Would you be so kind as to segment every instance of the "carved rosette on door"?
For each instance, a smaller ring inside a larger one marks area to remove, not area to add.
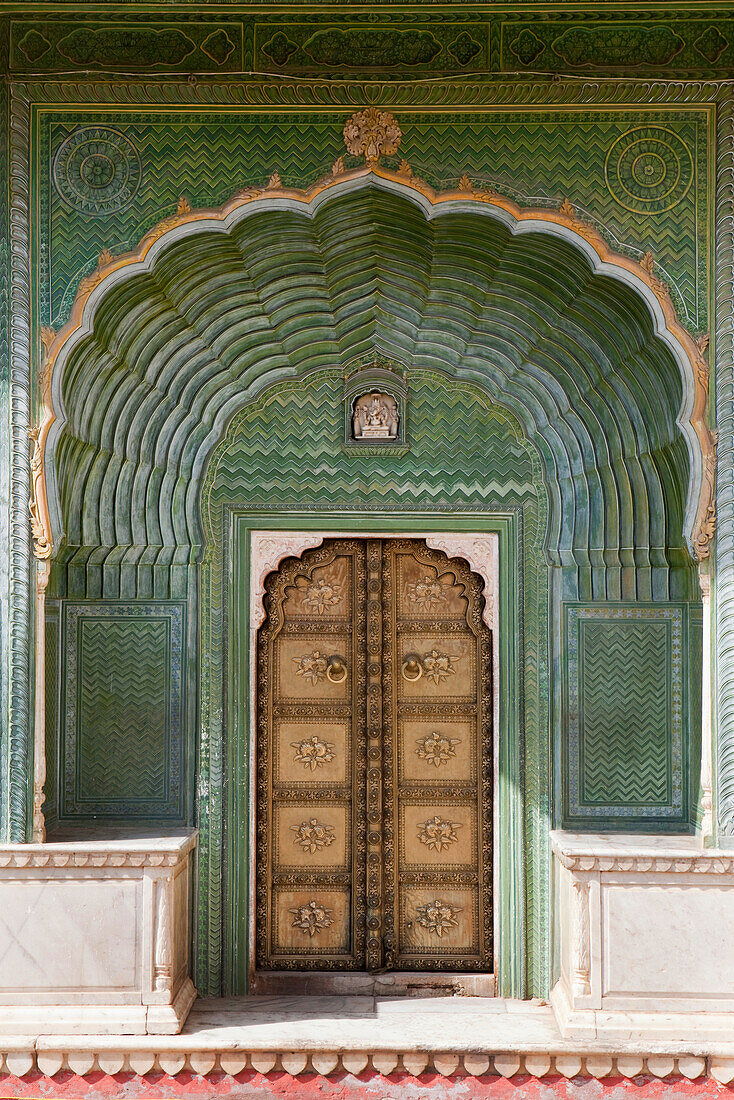
[[[482,584],[464,561],[427,548],[421,540],[397,539],[334,539],[285,563],[266,580],[266,621],[258,633],[257,967],[280,970],[408,970],[487,971],[492,969],[492,825],[491,634],[482,619]]]

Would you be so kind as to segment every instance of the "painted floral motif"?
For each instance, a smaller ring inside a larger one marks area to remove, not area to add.
[[[436,684],[440,683],[451,675],[457,673],[453,663],[458,660],[458,656],[453,656],[442,653],[435,648],[423,657],[422,663],[425,676]]]
[[[312,771],[333,760],[335,756],[333,744],[321,740],[315,733],[310,738],[306,738],[300,741],[292,742],[291,746],[296,749],[294,760],[304,765],[304,767]]]
[[[432,851],[440,852],[449,847],[459,839],[455,829],[461,827],[460,823],[451,822],[437,815],[418,826],[418,839]]]
[[[438,579],[426,576],[413,583],[406,584],[406,594],[409,601],[416,609],[422,612],[432,612],[445,607],[448,602],[448,595],[447,586],[441,584]]]
[[[418,756],[438,768],[456,755],[454,746],[460,744],[460,739],[449,738],[437,731],[433,731],[432,733],[416,741],[417,747],[415,751]]]
[[[325,578],[321,578],[309,582],[304,591],[302,602],[304,607],[308,610],[320,614],[324,614],[328,608],[338,605],[342,597],[343,585],[332,582]]]
[[[312,937],[323,929],[333,925],[332,911],[326,907],[321,905],[315,900],[311,900],[307,904],[292,908],[288,911],[294,916],[292,927],[297,928]]]
[[[457,914],[461,912],[461,908],[452,905],[446,902],[438,899],[416,907],[419,924],[430,932],[442,937],[450,928],[458,926],[458,922],[455,918]]]
[[[326,655],[315,649],[312,653],[303,655],[299,658],[291,658],[297,664],[296,675],[301,677],[308,681],[313,686],[327,678],[328,660]]]
[[[291,826],[291,830],[295,832],[294,844],[300,845],[304,852],[312,854],[321,851],[333,843],[335,839],[334,829],[330,826],[319,822],[316,818],[312,818],[300,824]]]

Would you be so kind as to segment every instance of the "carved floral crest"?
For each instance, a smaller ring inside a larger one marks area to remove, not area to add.
[[[445,606],[448,601],[447,586],[442,584],[438,579],[427,576],[413,583],[407,583],[406,588],[406,594],[409,601],[417,609],[424,612],[431,612]]]
[[[296,675],[303,678],[313,686],[327,678],[328,660],[325,654],[318,650],[314,650],[312,653],[303,655],[299,658],[291,658],[297,664]]]
[[[339,604],[342,596],[343,585],[334,582],[322,577],[317,580],[312,580],[305,586],[302,601],[304,607],[310,611],[322,614],[329,608]]]
[[[316,818],[311,818],[310,820],[291,826],[291,830],[295,833],[294,844],[300,845],[304,852],[312,854],[320,851],[334,842],[335,838],[334,828],[321,822]]]
[[[312,771],[335,758],[334,744],[322,740],[315,734],[308,738],[290,744],[296,751],[293,759]]]
[[[390,156],[397,152],[402,136],[401,130],[392,114],[374,107],[370,107],[352,115],[346,123],[343,131],[345,144],[350,154],[357,156],[364,155],[368,165],[376,165],[381,155]]]
[[[451,675],[455,675],[456,671],[454,664],[459,658],[457,656],[449,655],[434,649],[427,654],[422,659],[423,670],[426,678],[431,680],[436,684],[440,683]]]
[[[437,768],[456,755],[454,746],[460,744],[460,739],[449,738],[437,731],[435,731],[425,737],[417,740],[416,754]]]

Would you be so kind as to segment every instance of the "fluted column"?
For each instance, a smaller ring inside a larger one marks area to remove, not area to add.
[[[717,817],[720,842],[734,845],[734,87],[730,85],[722,93],[717,106],[716,199],[716,307],[715,330],[715,385],[718,440],[717,457],[717,526],[715,550],[716,642],[716,753],[717,775],[715,779]]]
[[[31,643],[32,616],[31,585],[32,553],[28,506],[30,495],[30,446],[28,431],[31,421],[30,328],[29,158],[30,140],[30,109],[26,88],[14,86],[11,99],[9,196],[10,200],[10,437],[11,459],[10,482],[10,635],[8,640],[9,676],[9,705],[7,747],[7,814],[5,831],[8,839],[21,842],[29,839],[29,788],[32,754],[30,731],[32,726]]]

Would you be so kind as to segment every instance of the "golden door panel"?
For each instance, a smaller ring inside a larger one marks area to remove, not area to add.
[[[401,799],[399,807],[400,866],[405,870],[412,870],[466,867],[473,871],[477,861],[476,807],[472,805],[448,805],[437,800],[413,804]]]
[[[293,584],[287,588],[283,611],[286,619],[309,620],[316,616],[333,620],[343,620],[350,623],[352,615],[352,587],[350,581],[350,564],[347,558],[341,557],[321,568],[315,568],[294,577]]]
[[[400,931],[401,955],[409,965],[425,970],[427,962],[430,969],[455,969],[464,965],[464,960],[481,954],[481,934],[479,916],[478,892],[476,887],[430,887],[406,885],[400,896]]]
[[[492,759],[491,716],[491,636],[482,618],[483,602],[481,583],[464,562],[429,549],[417,540],[395,540],[385,543],[385,594],[383,602],[383,629],[394,689],[387,691],[386,722],[391,760],[384,766],[391,785],[386,802],[388,826],[396,841],[386,849],[385,879],[394,902],[385,912],[385,934],[390,964],[398,969],[490,970],[492,956],[491,859],[491,781]]]
[[[293,889],[277,887],[273,892],[273,918],[275,929],[273,944],[273,955],[294,955],[307,957],[326,956],[349,957],[351,934],[350,892],[347,888],[312,887],[307,889]]]
[[[492,775],[491,636],[482,619],[482,585],[464,562],[429,549],[420,539],[328,539],[322,547],[285,562],[266,582],[266,621],[258,635],[257,965],[263,969],[490,970],[492,963],[491,875]]]
[[[468,603],[462,586],[455,583],[455,577],[449,572],[441,571],[434,565],[411,555],[400,555],[397,559],[397,575],[396,592],[398,604],[398,613],[401,619],[433,622],[437,620],[465,620]]]
[[[400,634],[398,641],[398,665],[399,669],[398,694],[402,699],[421,701],[474,701],[476,697],[476,639],[463,634],[433,633],[411,630],[410,634]]]
[[[276,664],[276,692],[280,701],[301,699],[305,702],[346,702],[350,700],[351,682],[348,660],[350,645],[349,635],[341,632],[324,636],[316,632],[309,634],[299,632],[299,635],[285,635],[280,638],[275,648]]]
[[[333,801],[326,803],[314,801],[303,805],[278,802],[274,804],[274,828],[275,842],[274,869],[279,870],[295,870],[301,868],[317,868],[348,872],[350,867],[351,833],[351,807],[349,801],[337,806]]]
[[[342,718],[319,717],[316,721],[313,717],[274,719],[275,738],[274,783],[313,786],[325,785],[330,786],[347,784],[351,771],[352,741],[351,720]]]
[[[406,717],[400,718],[398,723],[399,775],[401,781],[413,781],[423,784],[475,783],[476,779],[476,721],[467,718],[457,719],[447,715],[441,715],[435,718]]]

